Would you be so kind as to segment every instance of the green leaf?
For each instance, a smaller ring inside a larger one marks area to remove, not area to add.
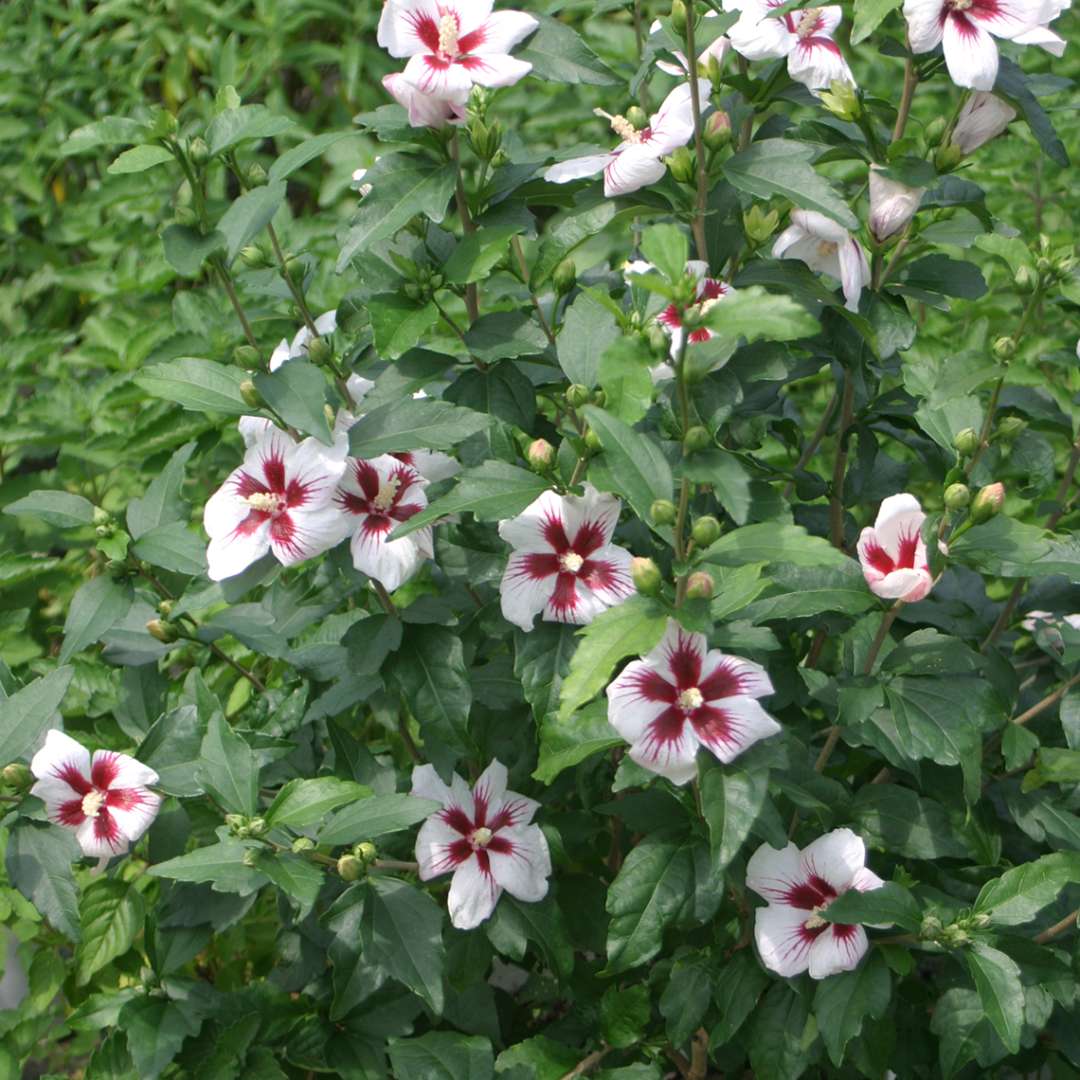
[[[575,633],[576,629],[574,625],[541,621],[530,631],[515,630],[514,674],[520,682],[524,697],[530,704],[537,724],[541,724],[546,717],[557,712],[561,685],[568,672],[570,658],[576,646]]]
[[[756,1008],[750,1030],[746,1036],[752,1073],[755,1077],[783,1079],[801,1077],[812,1060],[817,1033],[817,1024],[810,1015],[808,996],[796,993],[788,982],[776,981]]]
[[[1022,783],[1022,789],[1024,793],[1035,790],[1047,783],[1071,784],[1080,782],[1080,751],[1062,748],[1044,747],[1036,755],[1034,767],[1025,774]],[[1016,724],[1008,724],[1005,733],[1018,729]]]
[[[694,849],[697,841],[684,838],[673,838],[662,832],[647,835],[629,854],[608,890],[606,909],[612,917],[608,928],[606,974],[615,975],[647,962],[661,951],[664,928],[676,918],[694,884]]]
[[[436,1015],[441,1014],[444,1004],[445,955],[442,937],[443,909],[426,893],[404,882],[391,878],[373,877],[368,905],[361,927],[362,953],[369,962],[379,965],[393,977],[421,997]]]
[[[903,0],[855,0],[854,9],[854,21],[851,34],[851,45],[857,45],[870,36],[890,12],[901,6]]]
[[[606,1043],[618,1049],[629,1047],[644,1039],[651,1013],[651,1005],[648,987],[639,984],[622,989],[612,986],[605,991],[600,1005],[600,1031]]]
[[[488,1039],[477,1036],[468,1036],[453,1032],[434,1031],[415,1038],[390,1040],[388,1050],[393,1076],[398,1080],[491,1080],[494,1075],[493,1053]]]
[[[614,200],[598,197],[593,201],[571,209],[544,235],[530,275],[530,288],[538,293],[550,277],[556,266],[577,247],[612,224],[618,216],[622,221],[633,216],[637,212],[633,207],[619,215]]]
[[[391,236],[418,214],[422,214],[435,223],[441,222],[454,191],[456,169],[450,162],[438,164],[405,154],[383,154],[367,173],[365,181],[372,184],[372,191],[363,200],[343,243],[337,262],[337,272],[341,272],[353,258],[378,241]]]
[[[262,872],[245,864],[245,856],[252,848],[238,840],[230,838],[208,846],[200,847],[191,852],[148,867],[146,872],[152,876],[193,883],[209,883],[215,892],[236,894],[240,896],[247,896],[263,887],[269,881]]]
[[[659,1011],[665,1019],[668,1037],[673,1046],[679,1047],[686,1043],[699,1026],[708,1009],[714,980],[714,974],[704,954],[692,953],[678,958],[672,966],[670,975],[659,1001]],[[723,979],[728,977],[725,967]]]
[[[865,891],[850,889],[833,902],[821,913],[823,918],[833,923],[850,924],[896,925],[911,931],[918,930],[921,925],[921,911],[917,901],[907,888],[895,882],[886,882],[882,887]]]
[[[285,180],[300,168],[321,155],[331,146],[346,138],[359,135],[359,131],[347,130],[348,131],[330,132],[310,137],[279,156],[268,169],[268,178],[270,182]]]
[[[656,442],[649,436],[635,431],[626,424],[595,406],[587,404],[582,410],[585,418],[600,440],[603,450],[602,460],[607,467],[608,489],[624,495],[639,517],[647,521],[652,502],[658,499],[672,499],[674,482],[670,466]]]
[[[163,146],[152,144],[141,144],[123,152],[107,167],[107,172],[112,175],[121,174],[139,173],[165,162],[169,162],[174,160],[173,154]]]
[[[319,843],[331,845],[350,844],[373,839],[406,829],[423,820],[439,809],[439,804],[429,800],[406,794],[395,793],[378,795],[356,801],[334,813],[318,832]]]
[[[194,575],[204,573],[207,567],[204,542],[182,522],[172,522],[149,530],[132,546],[131,551],[134,556],[153,565],[179,574]]]
[[[502,226],[484,227],[466,235],[456,246],[442,267],[442,273],[449,283],[462,285],[484,280],[506,253],[510,239],[523,229],[519,224]]]
[[[118,1019],[118,1025],[127,1035],[128,1047],[140,1080],[153,1080],[165,1070],[179,1052],[186,1038],[198,1034],[202,1023],[172,1001],[156,997],[138,997],[125,1004]]]
[[[845,565],[833,567],[788,565],[774,568],[771,574],[771,593],[758,599],[745,608],[741,616],[756,624],[781,619],[804,618],[831,612],[858,614],[879,606],[879,601],[868,589],[862,574],[853,560],[846,560]]]
[[[416,346],[439,320],[438,310],[432,302],[420,304],[397,292],[373,295],[367,302],[376,351],[387,360],[394,360]]]
[[[705,324],[718,335],[728,340],[743,338],[749,343],[760,340],[787,341],[815,335],[821,330],[818,322],[804,307],[788,296],[769,293],[760,286],[749,286],[735,291],[713,306],[706,315]]]
[[[771,980],[752,954],[752,950],[744,949],[735,953],[724,965],[721,977],[713,982],[713,995],[720,1019],[710,1034],[710,1046],[716,1049],[728,1044],[757,1006],[759,996]]]
[[[249,414],[252,408],[243,400],[239,387],[248,376],[240,369],[200,358],[184,357],[144,367],[132,380],[152,396],[175,402],[187,409],[202,413],[219,413],[238,416]]]
[[[273,802],[263,816],[269,827],[286,827],[297,829],[321,822],[331,811],[345,804],[368,798],[371,790],[362,785],[334,777],[328,776],[309,779],[295,779],[288,782],[278,793]]]
[[[985,914],[990,916],[995,925],[1014,926],[1029,922],[1037,916],[1041,910],[1056,900],[1066,885],[1080,882],[1080,855],[1074,852],[1054,852],[1008,870],[999,877],[987,882],[981,889],[973,907],[973,914]]]
[[[533,75],[545,81],[603,86],[615,86],[621,81],[571,27],[549,16],[532,12],[540,23],[538,30],[529,40],[525,48],[518,51],[519,58],[533,64]]]
[[[686,274],[686,266],[689,256],[689,243],[685,232],[674,224],[658,224],[650,227],[643,232],[640,246],[643,256],[649,262],[673,285],[678,284]]]
[[[684,461],[681,474],[698,483],[706,484],[712,487],[722,507],[738,525],[745,524],[751,507],[751,477],[736,455],[717,449],[707,449],[695,453]]]
[[[210,123],[206,132],[206,139],[211,155],[216,155],[245,141],[274,137],[294,127],[296,123],[287,117],[275,114],[265,106],[255,104],[222,111]]]
[[[708,826],[713,866],[718,870],[724,870],[738,854],[763,808],[768,795],[768,769],[749,770],[714,764],[710,759],[709,765],[702,770],[700,784],[702,813]]]
[[[989,521],[971,528],[956,538],[949,546],[951,559],[984,573],[1010,578],[1035,576],[1039,573],[1033,565],[1051,553],[1052,547],[1043,529],[1022,523],[1006,516],[998,515]]]
[[[987,1018],[1010,1053],[1018,1053],[1024,1020],[1024,994],[1020,970],[1016,962],[1004,953],[982,942],[976,942],[963,953]]]
[[[771,138],[760,140],[729,158],[722,166],[724,175],[736,189],[763,199],[779,196],[789,200],[799,207],[823,213],[848,229],[858,228],[858,221],[847,205],[829,183],[815,171],[811,163],[817,152],[812,146],[785,139]]]
[[[537,321],[529,314],[523,311],[500,311],[481,316],[465,333],[465,344],[473,357],[491,363],[501,360],[543,355],[548,348],[548,341]]]
[[[607,721],[604,704],[597,702],[579,710],[566,720],[561,720],[557,714],[551,712],[539,722],[540,744],[538,763],[532,777],[550,785],[562,771],[578,764],[593,755],[624,744],[624,740],[615,733]]]
[[[527,942],[533,942],[548,968],[563,979],[568,979],[574,967],[574,949],[568,937],[561,910],[550,895],[539,902],[522,902],[505,893],[497,905],[494,915],[487,925],[488,937],[497,950],[517,960],[523,959]]]
[[[814,994],[813,1009],[821,1035],[832,1061],[838,1068],[842,1065],[847,1044],[861,1033],[864,1020],[867,1016],[877,1019],[884,1017],[891,995],[891,978],[886,964],[879,952],[874,951],[853,971],[842,972],[820,981]]]
[[[116,582],[111,577],[103,575],[92,579],[81,586],[72,598],[64,628],[64,640],[59,656],[60,663],[64,663],[74,655],[101,639],[110,629],[126,615],[133,601],[133,593],[130,584]]]
[[[725,566],[739,567],[747,563],[783,562],[800,566],[851,567],[854,561],[830,544],[825,538],[811,535],[801,526],[776,522],[766,522],[742,527],[724,535],[707,549],[702,556],[705,561]]]
[[[98,878],[85,889],[81,898],[81,939],[75,958],[78,985],[84,986],[94,974],[113,960],[124,955],[131,948],[137,935],[142,929],[145,912],[145,904],[141,895],[134,887],[118,879]]]
[[[188,442],[176,451],[162,470],[152,479],[143,496],[130,500],[126,513],[127,530],[135,541],[159,526],[188,520],[187,504],[181,499],[181,491],[184,479],[185,467],[195,448],[195,442]]]
[[[158,787],[168,794],[187,797],[203,794],[203,786],[194,778],[200,759],[202,743],[206,732],[206,720],[194,705],[185,705],[164,714],[149,729],[135,756],[141,762],[153,768],[159,775]]]
[[[167,262],[183,277],[192,278],[198,277],[207,258],[226,247],[226,239],[220,231],[215,230],[205,235],[188,225],[173,224],[166,227],[161,234],[164,254]]]
[[[262,873],[296,905],[298,918],[302,920],[310,914],[319,895],[326,876],[321,868],[302,856],[288,852],[272,852],[263,850],[257,854],[256,867]]]
[[[269,224],[286,197],[286,181],[277,181],[250,190],[241,195],[232,203],[218,222],[216,228],[225,238],[227,260],[231,262],[243,247]]]
[[[396,527],[390,538],[395,539],[406,535],[447,515],[470,512],[480,521],[501,520],[519,514],[550,486],[546,479],[525,469],[496,460],[487,460],[480,465],[463,471],[452,491]]]
[[[574,712],[596,695],[608,682],[616,664],[627,656],[645,654],[662,638],[668,618],[658,603],[642,596],[635,596],[622,603],[606,610],[578,632],[581,640],[571,660],[569,673],[562,686],[559,713],[560,722],[568,720]]]
[[[69,156],[82,153],[105,146],[140,143],[151,134],[148,125],[133,119],[115,116],[109,116],[75,129],[59,147],[60,156]]]
[[[852,815],[854,827],[871,846],[879,846],[899,856],[923,859],[935,859],[945,857],[967,857],[967,849],[956,837],[955,832],[941,806],[929,799],[921,798],[913,791],[890,784],[875,784],[861,787],[853,800]]]
[[[900,276],[901,283],[914,289],[967,299],[977,299],[986,293],[987,286],[980,270],[975,264],[965,261],[952,259],[940,253],[934,253],[906,265]]]
[[[1068,169],[1070,158],[1049,117],[1030,88],[1028,77],[1018,65],[1005,57],[1001,57],[994,90],[1009,99],[1018,106],[1034,136],[1046,155],[1057,164]]]
[[[633,425],[644,417],[652,401],[654,388],[650,369],[656,360],[643,337],[617,337],[604,351],[600,358],[597,377],[606,396],[604,407],[607,412],[625,423]]]
[[[501,361],[482,371],[475,369],[464,372],[445,390],[444,399],[479,413],[489,414],[525,431],[531,430],[536,413],[535,392],[529,378],[512,361]]]
[[[327,446],[331,444],[332,436],[325,408],[327,380],[317,366],[301,359],[296,359],[282,365],[274,372],[255,374],[253,380],[258,391],[268,404],[289,425],[316,437]]]
[[[350,429],[350,453],[355,457],[370,458],[385,453],[406,452],[420,448],[447,450],[491,425],[490,417],[440,400],[407,398],[369,411]]]
[[[72,871],[72,863],[83,857],[72,831],[58,826],[25,820],[16,821],[11,828],[6,845],[5,866],[8,880],[56,930],[75,943],[80,940],[80,931],[77,888]]]
[[[28,756],[30,751],[36,748],[46,728],[53,725],[60,705],[72,680],[74,669],[69,666],[63,666],[37,679],[10,696],[0,696],[0,757],[5,763],[17,761]]]
[[[94,507],[90,501],[81,496],[62,491],[40,490],[8,503],[2,511],[8,515],[31,514],[52,525],[62,528],[74,528],[93,523]]]
[[[567,309],[557,341],[558,363],[571,382],[591,388],[597,385],[601,357],[621,336],[621,332],[613,314],[587,291],[582,291]]]
[[[227,811],[249,815],[254,814],[258,805],[258,767],[255,755],[248,743],[229,726],[220,712],[215,712],[209,719],[201,750],[202,762],[196,768],[196,778],[204,787]]]

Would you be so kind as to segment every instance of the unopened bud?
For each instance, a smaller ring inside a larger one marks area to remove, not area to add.
[[[654,596],[659,593],[662,583],[662,578],[659,568],[651,558],[643,557],[634,557],[631,561],[631,575],[633,583],[638,592],[647,596]]]
[[[599,453],[603,448],[602,443],[595,430],[589,428],[584,437],[584,442],[587,449],[593,453]]]
[[[250,165],[247,171],[246,177],[249,187],[255,187],[260,186],[266,183],[268,178],[265,168],[260,164],[256,162]]]
[[[971,492],[968,486],[962,483],[955,483],[946,488],[944,495],[944,502],[946,507],[951,510],[964,510],[971,502]]]
[[[176,641],[179,635],[176,628],[170,623],[155,618],[150,620],[146,623],[146,630],[153,637],[163,643],[168,644]]]
[[[576,285],[576,266],[572,258],[567,257],[558,264],[553,272],[552,282],[557,292],[560,296],[568,294]]]
[[[566,391],[566,399],[572,408],[580,408],[589,402],[591,395],[589,388],[581,384],[571,384]]]
[[[697,571],[689,576],[687,583],[686,596],[690,599],[707,600],[712,598],[715,587],[714,579],[710,574],[704,571]]]
[[[333,349],[327,340],[323,337],[319,336],[310,340],[307,350],[308,356],[311,362],[317,365],[321,365],[326,363],[332,359],[333,355]]]
[[[948,172],[955,168],[961,161],[964,155],[960,147],[953,143],[949,143],[938,147],[934,156],[934,162],[936,169],[940,172]]]
[[[650,517],[653,523],[661,526],[673,524],[676,519],[677,511],[673,501],[666,499],[658,499],[651,504],[650,511]]]
[[[1069,275],[1075,268],[1077,264],[1077,259],[1075,255],[1069,253],[1057,256],[1054,262],[1054,270],[1057,276],[1063,278]]]
[[[1009,336],[1000,336],[994,342],[992,348],[993,355],[996,359],[1006,361],[1010,359],[1016,353],[1016,343],[1013,337]]]
[[[650,350],[657,359],[666,359],[670,352],[670,342],[668,337],[661,327],[654,323],[649,328],[646,335]]]
[[[1018,416],[1006,416],[997,424],[996,435],[1004,443],[1011,444],[1028,427],[1027,422]]]
[[[949,947],[962,947],[970,944],[970,937],[967,930],[955,923],[944,928],[941,935],[941,940]]]
[[[245,828],[247,823],[246,816],[239,814],[231,813],[226,815],[225,820],[226,825],[233,834],[237,833],[241,828]]]
[[[919,936],[925,940],[936,940],[941,934],[944,928],[942,923],[939,917],[933,914],[926,914],[922,920],[919,933]]]
[[[260,408],[263,404],[263,399],[252,380],[246,379],[241,382],[239,386],[239,391],[244,402],[252,408]]]
[[[684,0],[672,0],[670,15],[672,27],[676,34],[681,37],[685,36],[687,24],[687,10]]]
[[[967,427],[956,434],[953,440],[953,446],[962,457],[968,457],[972,456],[977,452],[980,440],[978,435],[973,428]]]
[[[234,364],[245,369],[251,369],[255,367],[259,364],[260,358],[259,350],[248,344],[242,344],[234,348],[232,358]]]
[[[188,154],[192,162],[196,165],[200,166],[204,164],[209,160],[210,154],[209,149],[205,141],[200,137],[196,137],[191,139],[188,145]]]
[[[104,538],[113,535],[116,530],[116,525],[111,521],[95,527],[95,532],[98,537]]]
[[[606,393],[601,387],[592,392],[591,403],[598,407],[603,408],[607,400]]]
[[[32,785],[33,775],[25,764],[14,762],[5,766],[2,771],[2,777],[4,784],[13,789],[19,791],[28,789]]]
[[[158,612],[164,617],[167,618],[171,615],[175,605],[175,600],[165,598],[159,601],[157,608]]]
[[[252,269],[257,269],[266,268],[270,263],[268,254],[259,244],[250,244],[243,247],[240,252],[240,258],[244,265]]]
[[[743,216],[744,231],[748,239],[756,246],[763,244],[774,232],[779,223],[779,213],[774,209],[765,214],[756,203]]]
[[[414,300],[419,300],[424,294],[424,290],[419,284],[412,282],[407,282],[403,287],[403,291],[407,298]]]
[[[972,927],[978,929],[984,929],[990,926],[992,922],[991,916],[987,912],[982,912],[973,915],[970,920]]]
[[[625,112],[625,119],[637,130],[641,131],[649,126],[649,118],[646,112],[638,105],[633,105]]]
[[[689,454],[708,448],[712,443],[712,438],[706,427],[699,425],[694,425],[687,430],[683,442],[684,451]]]
[[[297,854],[312,850],[316,847],[315,840],[305,836],[301,836],[296,838],[292,841],[291,850]]]
[[[839,119],[846,121],[853,121],[859,118],[862,112],[858,92],[851,83],[841,80],[833,80],[830,85],[829,90],[821,93],[820,98],[823,105],[834,115]]]
[[[1015,272],[1014,277],[1014,282],[1019,291],[1024,292],[1031,291],[1034,287],[1037,281],[1037,277],[1031,267],[1023,263]]]
[[[544,473],[551,469],[556,459],[556,450],[547,440],[540,438],[532,441],[527,450],[527,459],[531,468],[538,473]]]
[[[732,133],[730,118],[724,110],[718,109],[711,114],[704,125],[703,140],[707,148],[714,151],[718,151],[728,145],[731,141]]]
[[[364,865],[354,854],[345,854],[338,859],[336,868],[338,874],[344,881],[351,882],[357,881],[362,876],[364,869]]]
[[[677,182],[689,184],[693,182],[695,177],[695,167],[694,156],[688,148],[684,146],[677,149],[665,159],[672,176]]]
[[[266,820],[261,817],[255,817],[250,820],[248,824],[250,835],[255,836],[262,836],[267,830],[268,826]]]
[[[975,525],[989,520],[1000,512],[1004,504],[1005,490],[1002,483],[996,482],[982,488],[975,496],[971,505],[970,516]]]
[[[103,508],[99,506],[94,506],[92,519],[95,526],[99,526],[108,524],[112,522],[112,515]]]
[[[352,851],[353,856],[359,860],[366,866],[374,862],[377,853],[375,845],[369,841],[364,841],[354,845]]]
[[[938,146],[944,134],[947,124],[946,118],[942,116],[938,116],[925,127],[924,135],[926,140],[927,146],[932,148]]]
[[[699,517],[694,523],[691,530],[691,538],[698,547],[707,547],[716,541],[721,533],[721,527],[719,521],[711,515]]]

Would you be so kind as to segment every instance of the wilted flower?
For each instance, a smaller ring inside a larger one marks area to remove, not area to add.
[[[516,83],[531,70],[531,64],[511,57],[509,50],[536,29],[538,22],[530,14],[509,10],[492,13],[492,0],[386,0],[378,25],[377,42],[395,58],[409,58],[401,77],[425,95],[451,102],[464,103],[474,84],[489,87],[503,87]]]
[[[503,889],[522,902],[537,902],[546,895],[551,868],[550,852],[542,830],[531,822],[539,803],[506,789],[507,769],[495,759],[479,777],[471,793],[463,778],[454,773],[449,787],[439,778],[431,764],[414,768],[411,794],[439,802],[443,808],[427,819],[418,832],[415,851],[420,879],[426,881],[449,872],[454,872],[447,900],[451,922],[457,929],[471,930],[491,916]]]
[[[413,468],[388,453],[369,460],[350,458],[337,492],[336,503],[346,520],[354,566],[392,592],[414,576],[426,560],[434,557],[431,526],[425,526],[402,538],[389,541],[388,536],[394,528],[426,507],[425,482]]]
[[[1002,133],[1017,114],[1013,108],[994,94],[986,92],[977,92],[970,95],[962,108],[950,138],[950,144],[960,150],[961,154],[966,156]]]
[[[834,81],[854,84],[855,80],[833,36],[842,19],[842,9],[838,5],[804,8],[773,17],[772,13],[775,8],[783,6],[783,0],[747,0],[736,5],[742,14],[728,33],[733,48],[750,61],[786,57],[789,77],[813,90],[827,89]]]
[[[710,58],[715,58],[717,64],[722,64],[727,51],[730,46],[730,42],[726,36],[721,35],[716,38],[704,49],[700,51],[697,57],[699,68],[703,65],[707,67]],[[656,67],[668,75],[676,77],[684,77],[690,74],[688,61],[686,55],[682,51],[674,50],[673,54],[676,59],[677,63],[657,59]],[[649,35],[654,34],[662,28],[659,20],[655,20],[649,27]],[[705,11],[705,19],[716,17],[717,13],[713,11]]]
[[[993,88],[998,73],[999,55],[993,36],[1016,41],[1039,30],[1049,33],[1046,26],[1063,8],[1047,0],[1012,0],[1007,4],[994,0],[905,0],[903,11],[907,21],[909,42],[913,53],[926,53],[941,44],[950,76],[958,86],[987,91]],[[1040,39],[1034,44],[1045,44]]]
[[[933,580],[929,569],[925,544],[920,533],[926,517],[914,495],[904,493],[891,496],[882,501],[874,526],[863,529],[858,542],[858,554],[865,580],[874,594],[885,599],[898,599],[911,603],[921,600],[931,591]]]
[[[73,830],[84,855],[105,858],[123,853],[144,834],[156,816],[162,798],[148,788],[159,781],[157,773],[128,755],[102,750],[95,751],[93,756],[78,742],[59,730],[52,729],[47,734],[44,746],[32,758],[30,769],[37,779],[30,792],[44,802],[50,821]]]
[[[637,130],[625,117],[599,113],[610,121],[612,128],[622,140],[619,146],[607,153],[576,158],[554,165],[545,171],[544,178],[552,183],[565,183],[604,171],[604,194],[609,197],[627,194],[660,180],[666,171],[661,159],[689,142],[694,133],[690,85],[686,81],[670,92],[645,128]],[[698,79],[699,91],[704,101],[711,89],[709,81]]]
[[[880,166],[871,164],[869,174],[869,192],[870,208],[869,225],[872,235],[880,243],[906,227],[916,212],[927,188],[921,187],[913,188],[884,175]]]
[[[663,639],[646,655],[630,663],[607,688],[609,722],[630,745],[629,756],[640,765],[681,785],[697,776],[696,755],[702,745],[724,763],[730,762],[757,741],[780,732],[780,726],[755,699],[774,693],[767,672],[757,663],[707,648],[705,635],[684,630],[676,621],[669,620]]]
[[[342,438],[328,448],[312,437],[298,443],[273,426],[254,439],[246,453],[243,464],[232,472],[220,489],[206,502],[203,525],[211,539],[207,552],[209,578],[215,582],[240,573],[269,551],[285,566],[309,559],[335,545],[344,537],[342,516],[333,503],[336,487],[345,469],[346,445]]]
[[[746,885],[769,903],[755,912],[755,940],[764,966],[784,977],[792,977],[808,970],[811,978],[818,979],[855,968],[869,946],[863,926],[828,923],[821,914],[831,903],[850,889],[866,892],[880,887],[885,883],[865,866],[866,854],[864,842],[850,830],[842,827],[818,838],[802,851],[792,842],[780,850],[763,843],[747,863]]]
[[[403,73],[393,73],[385,76],[382,81],[383,86],[396,102],[407,110],[410,125],[414,127],[430,127],[438,130],[449,124],[463,124],[467,119],[465,101],[457,102],[448,100],[423,93],[405,79]]]
[[[597,614],[629,597],[635,591],[630,574],[631,555],[625,549],[610,543],[621,511],[621,501],[609,494],[602,494],[586,482],[584,496],[561,496],[552,491],[545,492],[516,517],[499,522],[499,535],[513,547],[500,587],[503,617],[527,631],[532,629],[535,615],[542,612],[543,620],[581,624],[590,622]]]
[[[871,282],[870,267],[864,250],[850,232],[826,216],[816,211],[794,210],[790,216],[790,224],[775,241],[772,253],[775,258],[790,258],[802,261],[813,270],[824,273],[840,281],[848,310],[857,312],[862,289]]]

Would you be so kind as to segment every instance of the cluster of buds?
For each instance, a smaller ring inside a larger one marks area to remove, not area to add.
[[[771,209],[766,213],[762,211],[759,205],[755,204],[743,216],[743,226],[746,237],[751,246],[756,247],[763,245],[775,231],[780,221],[780,216],[777,210]]]
[[[1053,248],[1049,237],[1045,234],[1040,234],[1038,244],[1035,250],[1035,267],[1040,285],[1045,288],[1055,284],[1070,276],[1077,265],[1077,259],[1072,246]]]
[[[415,266],[413,274],[413,280],[406,282],[402,290],[407,297],[415,301],[426,300],[435,292],[442,288],[445,282],[444,274],[429,266]]]
[[[972,944],[971,932],[985,929],[991,925],[991,917],[985,913],[962,912],[952,923],[944,924],[938,915],[931,913],[925,915],[920,926],[919,937],[924,941],[937,943],[948,948],[963,948]]]
[[[266,820],[260,816],[251,817],[239,814],[228,814],[225,818],[225,823],[232,835],[240,839],[257,838],[265,834],[268,828]]]
[[[353,846],[351,851],[340,856],[336,867],[338,874],[344,881],[351,882],[356,881],[365,874],[370,866],[375,862],[376,850],[373,844],[369,842],[360,842]]]

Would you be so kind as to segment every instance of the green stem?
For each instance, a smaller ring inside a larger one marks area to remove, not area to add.
[[[225,264],[224,260],[219,257],[213,262],[230,302],[241,324],[247,342],[253,348],[258,349],[258,343],[251,326],[242,307],[229,271]]]
[[[903,136],[909,117],[915,91],[918,83],[918,73],[913,56],[909,55],[905,63],[904,81],[900,105],[892,135],[892,142],[896,142]],[[910,50],[910,45],[905,38],[906,45]]]
[[[455,129],[450,141],[450,156],[455,168],[455,200],[464,235],[469,235],[475,231],[475,225],[472,219],[465,190],[460,160],[460,151],[458,134]],[[466,285],[465,301],[470,325],[479,318],[479,297],[477,283]]]

